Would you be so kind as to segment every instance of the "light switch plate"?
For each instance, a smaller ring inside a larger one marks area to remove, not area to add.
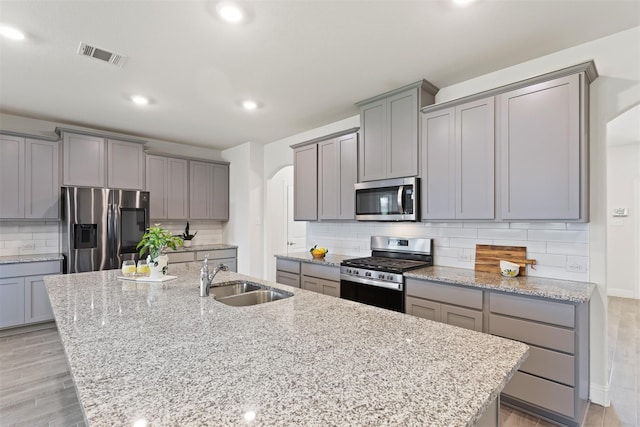
[[[613,211],[613,217],[624,217],[628,216],[628,212],[627,208],[614,208]]]

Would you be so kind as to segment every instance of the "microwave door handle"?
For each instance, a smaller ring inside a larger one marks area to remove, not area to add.
[[[397,196],[397,201],[399,209],[399,213],[402,214],[404,214],[403,200],[404,186],[399,186]]]

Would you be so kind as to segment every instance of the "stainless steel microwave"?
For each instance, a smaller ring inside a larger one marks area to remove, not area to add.
[[[419,178],[413,177],[409,178],[401,178],[355,183],[356,213],[356,220],[363,221],[419,221]]]

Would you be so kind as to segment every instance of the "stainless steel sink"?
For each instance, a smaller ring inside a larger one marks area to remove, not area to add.
[[[258,284],[250,282],[244,281],[233,281],[235,282],[230,282],[221,286],[210,287],[210,294],[213,294],[214,298],[218,299],[253,291],[264,289],[264,287]]]
[[[269,288],[260,284],[244,281],[239,281],[212,288],[210,290],[216,300],[225,304],[232,306],[250,306],[270,302],[287,298],[293,296],[293,294],[284,290]]]

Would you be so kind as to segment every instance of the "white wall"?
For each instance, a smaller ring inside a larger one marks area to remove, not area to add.
[[[607,147],[607,215],[607,290],[609,295],[631,298],[640,298],[640,237],[640,217],[638,211],[640,204],[640,138],[636,144],[611,145]],[[613,217],[613,208],[626,208],[629,216],[623,217]],[[640,130],[640,120],[635,124]]]
[[[224,224],[224,238],[226,243],[238,245],[238,272],[262,278],[263,272],[263,205],[263,145],[249,142],[222,152],[223,159],[230,162],[230,220]]]

